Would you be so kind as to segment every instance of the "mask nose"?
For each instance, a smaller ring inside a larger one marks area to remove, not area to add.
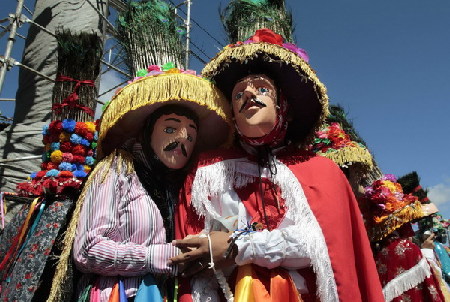
[[[252,98],[256,97],[256,91],[252,86],[248,85],[247,86],[243,92],[245,97],[245,99],[252,99]]]
[[[188,135],[187,128],[183,127],[179,130],[177,137],[177,140],[185,142],[184,141],[187,139]]]

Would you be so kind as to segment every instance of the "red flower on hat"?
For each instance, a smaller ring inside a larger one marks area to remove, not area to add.
[[[282,46],[283,42],[283,37],[269,29],[260,29],[255,32],[255,34],[250,38],[255,42],[265,42]]]

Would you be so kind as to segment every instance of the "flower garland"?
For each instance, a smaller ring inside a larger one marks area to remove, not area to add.
[[[143,77],[152,76],[162,74],[181,73],[186,74],[190,74],[198,77],[202,77],[201,76],[197,74],[195,70],[189,70],[191,69],[186,70],[179,68],[176,67],[175,63],[171,62],[167,62],[167,63],[160,66],[158,65],[151,65],[146,69],[141,69],[136,72],[136,77],[132,80],[127,82],[129,84]]]
[[[365,148],[366,147],[350,139],[349,135],[341,128],[340,124],[336,122],[333,122],[329,124],[324,124],[322,128],[318,131],[316,133],[313,143],[308,148],[315,153],[324,153],[322,154],[333,152],[337,150],[341,149],[345,147],[361,147]]]
[[[391,174],[386,174],[381,179],[377,180],[370,186],[365,188],[365,193],[364,198],[372,207],[373,222],[379,223],[385,220],[390,215],[402,209],[406,206],[414,203],[418,201],[417,197],[411,194],[404,194],[402,187],[397,181],[396,177]]]
[[[236,47],[245,44],[249,44],[263,42],[278,45],[296,54],[306,62],[309,62],[309,56],[305,50],[298,47],[294,44],[290,43],[284,43],[283,40],[284,40],[282,36],[276,33],[269,29],[260,29],[256,30],[255,34],[247,40],[243,42],[239,41],[234,44],[227,45],[227,47]]]
[[[168,62],[160,66],[158,65],[151,65],[146,68],[148,69],[141,69],[136,72],[136,76],[131,80],[126,83],[130,84],[142,78],[152,76],[163,74],[171,74],[178,73],[189,74],[200,78],[206,81],[210,81],[209,79],[201,76],[194,70],[177,68],[174,62]],[[108,100],[102,107],[102,112],[106,110],[111,101],[112,100]],[[121,87],[116,90],[114,94],[116,95],[125,87]]]
[[[44,150],[42,157],[41,171],[31,173],[29,181],[17,185],[17,190],[19,194],[24,196],[35,195],[41,195],[45,193],[55,194],[59,195],[64,193],[67,188],[79,189],[83,181],[87,176],[95,163],[96,151],[98,135],[96,129],[96,123],[92,122],[77,122],[71,119],[66,119],[62,121],[58,120],[52,121],[49,125],[45,125],[42,132],[43,136]]]

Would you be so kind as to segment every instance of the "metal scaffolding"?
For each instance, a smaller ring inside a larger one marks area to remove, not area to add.
[[[32,11],[24,5],[24,0],[18,0],[15,13],[10,15],[6,18],[0,19],[0,23],[10,22],[7,26],[0,25],[3,30],[0,34],[0,37],[9,32],[6,48],[4,55],[0,55],[0,93],[1,93],[5,80],[7,72],[14,66],[18,66],[26,69],[54,83],[53,79],[11,57],[11,55],[17,36],[24,39],[27,38],[17,32],[18,28],[26,22],[53,36],[56,34],[43,27],[32,20],[22,13],[25,10],[32,15]],[[104,53],[103,59],[101,61],[105,68],[102,75],[110,70],[117,72],[122,76],[129,79],[133,76],[125,72],[120,66],[123,62],[119,59],[120,53],[114,53],[118,43],[114,41],[116,36],[116,29],[107,16],[97,8],[93,6],[104,22],[105,29],[103,39],[106,45],[107,40],[112,40],[111,45]],[[190,19],[192,1],[188,0],[176,5],[171,0],[170,2],[177,10],[184,6],[187,17],[184,18],[178,14],[177,15],[183,22],[186,29],[185,50],[185,68],[188,68],[190,53],[197,57],[199,56],[190,50],[190,31],[191,23]],[[114,9],[116,14],[127,10],[127,0],[108,0],[109,8]],[[106,91],[99,95],[100,96],[112,91],[126,82],[125,81]],[[9,101],[14,101],[14,99],[6,99]]]

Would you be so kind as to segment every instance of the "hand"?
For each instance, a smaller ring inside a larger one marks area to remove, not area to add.
[[[421,248],[426,249],[434,249],[434,242],[435,234],[433,233],[421,244]]]
[[[185,266],[184,270],[182,271],[182,276],[189,276],[197,273],[208,267],[210,260],[210,255],[208,239],[207,237],[195,237],[187,239],[173,241],[173,245],[181,249],[186,252],[170,259],[169,261],[174,264]],[[225,258],[224,255],[228,248],[231,242],[230,233],[218,231],[214,231],[210,233],[212,253],[213,260],[216,268],[220,269],[220,268],[234,263],[234,257]]]

